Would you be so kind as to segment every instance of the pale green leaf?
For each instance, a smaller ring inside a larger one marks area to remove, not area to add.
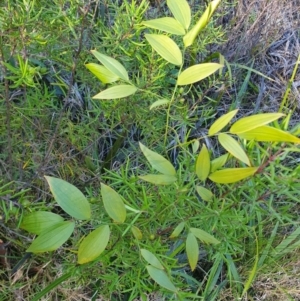
[[[283,131],[279,129],[267,126],[262,126],[243,133],[238,134],[239,137],[243,139],[250,140],[260,141],[271,142],[290,142],[299,144],[300,143],[300,139],[297,137],[293,135],[288,132]]]
[[[106,83],[111,83],[116,81],[120,78],[105,67],[101,65],[93,63],[89,63],[85,65],[87,69],[95,75],[101,82]]]
[[[209,135],[213,135],[217,133],[223,129],[232,119],[237,113],[238,111],[238,109],[236,109],[222,116],[215,121],[211,126],[208,132]]]
[[[250,131],[251,130],[260,127],[278,119],[285,115],[281,113],[265,113],[263,114],[259,114],[246,117],[240,119],[231,126],[230,131],[230,132],[234,134],[238,134]]]
[[[108,186],[102,183],[101,184],[101,194],[104,206],[105,209],[107,213],[114,221],[118,223],[122,223],[125,221],[126,217],[126,211],[124,203],[120,195],[114,190]]]
[[[151,110],[159,106],[162,106],[167,104],[170,103],[170,100],[166,99],[160,99],[156,101],[150,106],[150,110]]]
[[[27,214],[23,218],[22,223],[20,227],[21,228],[31,233],[39,235],[40,234],[44,231],[53,226],[63,221],[65,219],[59,215],[55,214],[51,212],[43,211],[38,211]]]
[[[211,191],[204,187],[200,186],[196,186],[196,190],[197,192],[204,201],[210,201],[213,197],[213,193]]]
[[[155,19],[147,21],[142,22],[142,24],[148,27],[160,30],[169,33],[177,35],[183,35],[185,34],[185,30],[184,28],[176,19],[168,17],[164,17],[164,18]]]
[[[229,135],[224,133],[220,133],[218,136],[218,139],[220,143],[224,148],[226,150],[233,156],[249,166],[251,166],[250,160],[243,149],[237,141]]]
[[[130,85],[119,85],[107,89],[93,96],[93,99],[117,99],[126,97],[132,95],[138,90],[137,87]]]
[[[131,228],[131,231],[136,239],[139,240],[141,240],[143,236],[141,230],[137,227],[133,225]]]
[[[148,161],[154,169],[165,175],[169,175],[176,176],[176,171],[172,164],[169,161],[159,154],[149,149],[144,145],[140,142],[139,141],[139,145],[141,150]]]
[[[110,57],[106,55],[100,53],[95,50],[92,50],[91,52],[109,71],[125,81],[129,81],[128,73],[127,72],[123,65],[113,58]]]
[[[224,183],[222,184],[229,183],[233,183],[244,179],[255,174],[255,172],[259,169],[256,167],[249,167],[245,168],[230,168],[217,171],[209,175],[209,179],[214,182],[219,183]]]
[[[219,169],[223,166],[224,166],[227,161],[229,153],[225,154],[211,161],[211,172],[213,172]]]
[[[167,0],[167,5],[171,11],[176,20],[186,29],[188,29],[190,25],[191,21],[191,12],[190,7],[187,1],[185,0]]]
[[[73,185],[63,180],[53,177],[45,176],[46,179],[50,187],[50,189],[56,201],[64,211],[74,218],[81,220],[85,220],[90,219],[91,215],[91,210],[90,205],[86,198],[80,190]]]
[[[171,175],[153,174],[149,174],[144,176],[139,176],[139,178],[147,182],[157,185],[169,185],[177,181],[177,179],[176,177]]]
[[[163,35],[151,34],[145,34],[146,39],[156,52],[162,57],[169,62],[175,65],[181,65],[182,63],[182,55],[181,51],[177,45],[172,39],[167,36]]]
[[[185,226],[185,222],[180,222],[182,223],[179,223],[173,231],[170,236],[170,238],[175,238],[179,236],[183,230]]]
[[[200,142],[197,140],[195,140],[192,144],[192,153],[195,154],[198,150],[200,146]]]
[[[78,264],[82,264],[95,260],[105,249],[108,243],[110,235],[110,230],[108,225],[103,225],[94,230],[85,237],[81,243],[78,250]]]
[[[148,272],[151,278],[162,287],[175,293],[178,291],[167,275],[163,270],[157,268],[150,265],[148,266],[146,266]]]
[[[203,144],[203,145],[197,159],[196,164],[196,173],[198,177],[201,181],[205,181],[207,178],[209,174],[210,170],[210,158],[209,153],[207,149],[205,144]]]
[[[58,249],[61,245],[65,243],[71,235],[74,229],[76,223],[68,221],[65,221],[63,222],[58,223],[42,232],[33,242],[26,251],[27,252],[38,253],[52,251]]]
[[[205,243],[210,244],[219,244],[220,242],[220,241],[216,239],[216,238],[205,231],[197,228],[190,228],[190,232],[194,234],[198,239]]]
[[[202,64],[195,65],[191,67],[190,67],[179,74],[177,82],[178,85],[188,85],[199,81],[209,76],[215,72],[219,69],[223,67],[224,66],[217,63],[204,63]]]
[[[199,246],[196,238],[194,234],[193,233],[189,233],[186,240],[186,251],[188,260],[192,271],[196,268],[198,260],[199,254]]]
[[[164,268],[163,266],[155,255],[151,252],[145,249],[141,249],[141,254],[144,259],[152,266],[158,269],[159,269],[163,270]]]

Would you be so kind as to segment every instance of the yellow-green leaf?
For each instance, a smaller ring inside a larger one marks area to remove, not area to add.
[[[238,109],[236,109],[222,116],[215,121],[211,126],[208,132],[209,135],[213,135],[217,133],[223,129],[232,119],[236,114],[238,111]]]
[[[156,52],[162,57],[169,62],[175,65],[181,65],[182,63],[182,55],[181,51],[177,45],[172,39],[165,35],[149,34],[145,34],[146,39]]]
[[[219,169],[223,166],[224,166],[227,161],[228,157],[228,153],[226,154],[225,154],[211,161],[211,172],[213,172]]]
[[[176,20],[186,29],[188,29],[190,25],[191,19],[191,12],[190,7],[187,1],[185,0],[167,0],[167,5],[171,11]]]
[[[209,174],[210,170],[210,158],[209,153],[207,149],[205,144],[203,144],[203,145],[197,159],[196,164],[196,173],[198,177],[201,181],[205,181],[207,178]]]
[[[95,260],[105,249],[108,243],[110,235],[110,230],[108,225],[103,225],[92,231],[89,235],[84,238],[79,247],[78,254],[78,264],[82,264]]]
[[[95,75],[101,82],[106,83],[111,83],[116,81],[120,78],[105,67],[101,65],[93,63],[90,63],[85,65],[87,69]]]
[[[236,140],[229,135],[224,133],[221,133],[218,135],[218,139],[220,143],[224,148],[226,150],[233,156],[249,166],[251,165],[251,164],[248,157],[241,146],[240,145]]]
[[[190,232],[195,235],[198,239],[205,243],[210,244],[219,244],[220,242],[220,241],[216,239],[216,238],[205,231],[197,228],[190,228]]]
[[[131,231],[136,239],[139,240],[141,240],[143,236],[141,230],[137,227],[133,225],[131,228]]]
[[[204,201],[210,201],[212,199],[213,195],[213,193],[211,191],[204,187],[200,186],[196,186],[196,190],[197,192]]]
[[[138,90],[137,87],[130,85],[119,85],[107,89],[93,96],[93,99],[117,99],[126,97],[132,95]]]
[[[148,27],[156,29],[167,32],[173,34],[179,35],[183,35],[185,34],[185,30],[183,26],[175,19],[170,17],[163,17],[165,18],[160,18],[142,22],[142,24]]]
[[[250,131],[251,130],[260,127],[278,119],[285,115],[281,113],[265,113],[263,114],[259,114],[242,118],[240,119],[231,126],[230,131],[230,132],[234,134],[238,134]]]
[[[150,106],[150,110],[151,110],[159,106],[162,106],[167,104],[170,103],[170,100],[166,99],[160,99],[156,101]]]
[[[300,139],[297,137],[287,132],[280,130],[279,129],[267,126],[262,126],[251,130],[237,135],[243,139],[250,140],[270,142],[285,142],[300,143]]]
[[[173,231],[171,235],[170,234],[170,238],[175,238],[179,236],[183,230],[185,225],[185,222],[180,222],[182,223],[179,223]]]
[[[177,179],[176,177],[171,175],[155,174],[150,174],[143,176],[139,176],[139,178],[150,183],[157,185],[169,185],[177,181]]]
[[[126,217],[126,211],[124,203],[122,199],[118,193],[108,186],[102,183],[101,184],[101,193],[104,205],[104,207],[107,213],[115,222],[122,223],[125,221]]]
[[[254,175],[258,168],[256,167],[249,167],[245,168],[230,168],[217,171],[209,175],[209,179],[214,182],[219,183],[224,183],[222,184],[229,183],[233,183],[244,179],[250,176]]]
[[[190,232],[187,237],[186,242],[186,251],[188,260],[192,271],[196,268],[198,260],[199,254],[199,246],[196,238],[194,234]]]
[[[144,259],[151,265],[159,269],[163,270],[164,268],[163,266],[155,255],[151,252],[145,249],[141,249],[141,254]]]
[[[179,74],[177,82],[178,85],[188,85],[199,81],[209,76],[215,72],[219,69],[223,67],[223,65],[216,63],[204,63],[202,64],[195,65],[191,67],[190,67]]]

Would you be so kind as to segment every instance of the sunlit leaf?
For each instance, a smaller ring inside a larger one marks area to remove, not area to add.
[[[143,236],[141,230],[137,227],[133,225],[131,228],[131,231],[136,239],[141,240]]]
[[[103,225],[92,231],[89,235],[84,238],[79,247],[78,252],[78,264],[82,264],[95,260],[105,249],[108,243],[110,235],[110,230],[108,225]]]
[[[51,212],[43,211],[38,211],[27,214],[23,218],[22,223],[20,227],[21,228],[31,233],[39,235],[40,234],[44,231],[53,226],[63,221],[65,219],[59,215],[55,214]]]
[[[91,215],[91,210],[90,205],[86,198],[80,190],[73,185],[63,180],[53,177],[45,176],[46,179],[50,187],[50,189],[56,201],[64,211],[74,218],[81,220],[85,220],[90,219]]]
[[[209,153],[207,149],[205,144],[203,144],[203,145],[197,159],[196,164],[196,173],[198,177],[201,181],[205,181],[209,174],[210,170],[210,158]]]
[[[198,260],[199,254],[199,246],[196,238],[194,234],[193,233],[189,233],[186,240],[186,251],[189,263],[190,266],[192,271],[196,268]]]
[[[248,157],[243,149],[237,141],[229,135],[224,133],[220,133],[218,136],[218,139],[220,143],[224,148],[226,150],[233,156],[249,166],[251,165],[251,164]]]
[[[233,183],[244,179],[250,176],[254,175],[258,168],[256,167],[249,167],[245,168],[230,168],[217,171],[209,175],[209,179],[214,182],[219,183],[224,183],[222,184],[229,183]]]
[[[204,187],[200,186],[196,186],[196,190],[197,192],[204,201],[210,201],[212,199],[213,195],[213,193],[211,191]]]
[[[159,174],[160,175],[154,174],[150,174],[143,176],[139,176],[139,178],[147,182],[157,185],[169,185],[177,181],[177,178],[174,176],[169,175],[165,175]]]
[[[195,65],[193,66],[188,68],[181,73],[179,74],[177,82],[178,85],[188,85],[199,81],[209,76],[215,72],[219,69],[223,67],[224,66],[217,63],[204,63],[202,64]]]
[[[183,230],[185,226],[185,222],[180,222],[182,223],[179,223],[173,231],[171,235],[170,234],[170,238],[175,238],[179,236]]]
[[[219,169],[224,166],[227,161],[229,154],[227,154],[229,153],[225,154],[211,161],[211,172],[213,172]]]
[[[52,251],[58,249],[61,245],[65,243],[71,235],[74,229],[75,225],[75,223],[70,221],[65,221],[56,224],[52,227],[48,228],[44,231],[37,237],[26,251],[27,252],[38,253]]]
[[[210,244],[219,244],[220,242],[220,241],[216,239],[216,238],[205,231],[197,228],[190,228],[190,232],[194,234],[198,239],[205,243]]]
[[[167,104],[170,103],[170,100],[166,99],[160,99],[156,101],[150,106],[150,110],[151,110],[159,106],[162,106]]]
[[[114,221],[118,223],[122,223],[125,221],[126,217],[126,211],[124,203],[120,195],[114,190],[108,186],[102,183],[101,184],[101,194],[103,201],[104,207],[107,213]]]
[[[90,63],[85,65],[87,69],[95,75],[101,82],[106,83],[111,83],[116,81],[120,78],[118,76],[111,72],[105,67],[101,65],[93,63]]]
[[[120,85],[112,87],[111,87],[93,96],[93,99],[117,99],[126,97],[132,95],[138,90],[137,87],[130,85]]]
[[[231,126],[230,131],[230,132],[234,134],[238,134],[250,131],[251,130],[260,127],[278,119],[285,115],[281,113],[265,113],[263,114],[259,114],[246,117],[240,119]]]
[[[170,38],[169,37],[164,35],[150,34],[145,34],[146,39],[156,52],[166,60],[171,63],[175,65],[181,65],[182,63],[182,54],[179,48],[175,42]]]
[[[209,135],[213,135],[217,133],[222,130],[225,126],[229,124],[229,123],[236,114],[237,114],[238,110],[239,109],[236,109],[224,115],[223,115],[214,122],[211,126],[208,132]]]
[[[144,259],[151,265],[156,268],[159,269],[163,270],[164,268],[163,266],[155,255],[151,252],[145,249],[141,249],[141,254]]]
[[[167,0],[167,5],[171,11],[176,20],[186,29],[188,29],[190,25],[191,21],[191,12],[190,7],[187,1],[185,0]]]
[[[183,35],[185,34],[185,30],[184,28],[176,19],[168,17],[163,17],[165,18],[154,19],[147,21],[142,22],[142,24],[147,26],[148,27],[156,29],[167,32],[168,33],[179,35]]]

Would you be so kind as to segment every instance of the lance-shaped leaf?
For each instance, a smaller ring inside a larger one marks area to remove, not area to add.
[[[185,0],[167,0],[167,5],[171,11],[176,20],[186,29],[188,29],[190,25],[191,21],[191,12],[190,7],[187,1]]]
[[[108,243],[110,235],[110,230],[108,225],[103,225],[92,231],[89,235],[84,238],[79,247],[78,254],[78,264],[82,264],[95,260],[105,249]]]
[[[81,220],[85,220],[90,219],[91,215],[91,210],[90,205],[86,198],[80,190],[73,185],[63,180],[53,177],[45,176],[46,179],[50,187],[50,189],[56,201],[64,211],[74,218]]]
[[[162,106],[167,104],[170,103],[170,100],[166,99],[160,99],[156,101],[150,106],[150,110],[151,110],[159,106]]]
[[[203,145],[197,159],[196,164],[196,173],[198,177],[201,181],[205,181],[209,174],[210,170],[210,158],[209,153],[207,149],[205,144],[203,144]]]
[[[137,87],[130,85],[119,85],[107,89],[99,93],[92,98],[95,99],[117,99],[126,97],[132,95],[138,90]]]
[[[150,34],[146,34],[145,36],[150,45],[151,45],[156,52],[166,60],[171,63],[175,65],[181,65],[182,63],[182,54],[179,48],[175,42],[170,38],[169,37],[164,35]]]
[[[44,231],[57,224],[63,221],[65,219],[59,215],[55,214],[51,212],[43,211],[38,211],[31,213],[24,216],[20,228],[21,228],[31,233],[39,235],[40,234]]]
[[[37,237],[26,251],[28,252],[37,253],[52,251],[58,249],[61,245],[65,243],[71,235],[73,231],[75,226],[75,222],[66,221],[65,222],[61,222],[47,229],[43,232]]]
[[[158,171],[162,173],[162,174],[176,176],[176,171],[172,164],[166,159],[162,156],[157,153],[152,151],[146,147],[146,146],[141,143],[139,143],[140,148],[146,158],[153,168]]]
[[[139,176],[139,178],[147,182],[157,185],[169,185],[177,181],[177,179],[176,177],[171,175],[155,174],[150,174],[143,176]]]
[[[183,230],[185,225],[185,222],[180,222],[182,223],[179,223],[173,231],[170,236],[170,238],[175,238],[179,236]]]
[[[223,166],[224,166],[227,161],[229,153],[225,154],[211,161],[211,172],[213,172],[219,169]]]
[[[221,133],[218,135],[218,139],[220,143],[224,148],[226,150],[233,156],[249,166],[251,165],[251,164],[248,157],[241,146],[240,145],[236,140],[229,135],[224,133]]]
[[[223,67],[223,65],[216,63],[204,63],[202,64],[195,65],[191,67],[190,67],[182,72],[178,77],[177,84],[180,85],[188,85],[194,83],[203,79],[209,76],[215,72],[219,69]]]
[[[114,221],[118,223],[122,223],[125,221],[126,217],[126,211],[124,203],[120,195],[114,190],[108,186],[102,183],[101,184],[101,194],[104,206],[105,209],[107,213]]]
[[[198,260],[199,254],[199,246],[196,238],[194,234],[190,232],[187,237],[186,242],[186,251],[188,260],[192,271],[196,268]]]
[[[290,142],[299,144],[300,143],[300,139],[297,137],[287,132],[280,130],[279,129],[267,126],[262,126],[251,130],[237,135],[241,138],[248,140],[262,141],[269,142],[267,141],[274,142]]]
[[[109,71],[125,81],[129,81],[128,73],[127,72],[123,65],[113,58],[110,57],[106,55],[100,53],[95,50],[92,50],[91,52]]]
[[[164,271],[153,266],[149,265],[147,266],[146,267],[148,272],[151,278],[158,284],[162,287],[175,293],[178,291],[167,275]]]
[[[244,179],[250,176],[254,175],[258,168],[256,167],[248,167],[246,168],[230,168],[222,170],[217,171],[209,175],[209,179],[214,182],[226,184],[227,183],[233,183]]]
[[[163,266],[155,255],[151,252],[145,249],[141,249],[141,254],[142,256],[147,262],[148,263],[158,269],[159,269],[163,270],[164,268]]]
[[[238,109],[231,111],[217,119],[211,126],[208,132],[209,135],[213,135],[217,133],[223,129],[232,119],[236,114],[238,111]]]
[[[137,227],[133,225],[131,228],[131,231],[136,239],[139,240],[141,240],[143,236],[141,230]]]
[[[196,24],[183,38],[184,44],[186,48],[193,44],[194,41],[202,29],[204,29],[208,23],[212,15],[218,6],[221,1],[222,0],[215,0],[211,2],[210,2],[207,8]]]
[[[220,241],[216,239],[216,238],[205,231],[197,228],[190,228],[190,232],[194,234],[198,239],[205,243],[210,244],[219,244],[220,242]]]
[[[213,193],[211,191],[204,187],[200,186],[196,186],[196,190],[197,192],[204,201],[210,201],[212,199],[213,195]]]
[[[242,118],[233,124],[230,129],[230,132],[234,134],[238,134],[243,133],[262,126],[265,125],[282,117],[285,114],[279,113],[267,113],[263,114],[259,114]]]
[[[163,17],[165,18],[160,18],[142,22],[142,24],[148,27],[156,29],[167,32],[168,33],[179,35],[183,35],[185,34],[185,30],[183,26],[175,19],[170,17]]]
[[[105,67],[101,65],[93,63],[90,63],[85,65],[87,69],[95,75],[101,82],[106,83],[111,83],[116,81],[120,78]]]

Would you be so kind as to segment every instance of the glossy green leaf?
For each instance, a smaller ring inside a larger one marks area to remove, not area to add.
[[[111,83],[116,81],[120,78],[105,67],[101,65],[93,63],[90,63],[85,65],[87,69],[97,77],[101,82],[106,83]]]
[[[214,182],[217,183],[222,183],[224,184],[229,183],[233,183],[244,179],[250,176],[254,175],[258,168],[256,167],[249,167],[245,168],[230,168],[217,171],[209,175],[209,179]]]
[[[108,243],[110,235],[110,230],[108,225],[103,225],[92,231],[89,235],[84,238],[79,247],[78,252],[78,264],[82,264],[95,260],[105,249]]]
[[[148,27],[156,29],[169,33],[177,35],[183,35],[185,34],[185,30],[183,26],[175,19],[170,17],[165,17],[163,18],[155,19],[147,21],[142,22],[142,24]]]
[[[180,222],[182,223],[179,223],[173,231],[170,236],[170,238],[175,238],[179,236],[183,230],[185,226],[185,222]]]
[[[139,240],[141,240],[143,236],[141,230],[137,227],[133,225],[131,228],[131,231],[136,239]]]
[[[190,25],[191,21],[191,12],[190,7],[187,1],[185,0],[167,0],[167,5],[171,11],[176,20],[186,29],[188,29]]]
[[[91,210],[90,205],[86,198],[80,190],[73,185],[63,180],[53,177],[45,176],[46,179],[50,187],[50,189],[56,201],[64,211],[74,218],[81,220],[86,220],[90,219],[91,215]]]
[[[225,154],[211,161],[211,172],[214,172],[224,166],[227,161],[229,154],[227,154],[229,153]]]
[[[74,229],[76,223],[68,221],[63,221],[65,222],[60,222],[42,232],[33,242],[30,246],[26,251],[27,252],[38,253],[52,251],[58,249],[61,245],[65,243],[71,235]]]
[[[112,87],[111,87],[93,96],[93,99],[117,99],[126,97],[132,95],[138,90],[135,86],[129,85],[120,85]]]
[[[196,238],[194,234],[190,232],[187,237],[186,242],[186,250],[188,261],[192,271],[196,268],[198,260],[199,254],[199,246]]]
[[[217,133],[222,130],[225,126],[229,124],[229,123],[236,114],[237,114],[238,110],[239,109],[236,109],[222,116],[215,121],[211,126],[208,133],[209,135],[213,135]]]
[[[106,55],[100,53],[95,50],[92,50],[91,52],[109,71],[125,81],[129,81],[128,73],[127,72],[123,65],[113,58],[110,57]]]
[[[114,190],[108,186],[102,183],[101,184],[101,194],[104,206],[105,209],[107,213],[114,221],[118,223],[122,223],[125,221],[126,217],[126,211],[124,203],[120,195]]]
[[[190,228],[190,232],[194,234],[198,239],[205,243],[210,244],[219,244],[220,242],[220,241],[216,239],[216,238],[205,231],[197,228]]]
[[[146,267],[148,272],[151,278],[162,287],[175,293],[178,291],[167,275],[164,271],[153,266],[149,265],[147,266]]]
[[[145,249],[141,249],[141,254],[144,259],[152,266],[158,269],[159,269],[163,270],[164,268],[163,266],[155,255],[151,252]]]
[[[63,221],[65,219],[59,215],[55,214],[51,212],[43,211],[37,211],[28,214],[23,217],[22,223],[20,227],[21,228],[31,233],[39,235],[40,234],[44,231]]]
[[[170,38],[169,37],[164,35],[150,34],[145,34],[146,39],[156,52],[162,57],[169,62],[175,65],[181,65],[182,63],[182,54],[179,48],[175,42]]]
[[[237,141],[229,135],[224,133],[220,133],[218,136],[218,139],[220,143],[224,148],[226,150],[233,156],[249,166],[251,165],[250,161],[248,157],[243,149]]]
[[[297,137],[287,132],[280,130],[279,129],[267,126],[262,126],[251,130],[237,135],[243,139],[250,140],[270,142],[290,142],[299,144],[300,143],[300,139]]]
[[[210,201],[213,197],[213,193],[211,191],[204,187],[200,186],[196,186],[196,190],[197,192],[204,201]]]
[[[177,181],[177,179],[175,176],[167,175],[147,174],[149,175],[141,176],[139,176],[139,178],[147,182],[157,185],[169,185]]]
[[[160,99],[156,101],[150,106],[150,110],[151,110],[159,106],[162,106],[170,103],[170,100],[166,99]]]
[[[210,158],[209,153],[207,149],[205,144],[203,144],[203,145],[197,159],[196,164],[196,173],[198,177],[201,181],[205,181],[207,178],[209,174],[210,170]]]
[[[218,6],[220,4],[221,0],[215,0],[211,2],[210,2],[207,8],[194,27],[185,35],[183,39],[185,47],[188,47],[193,44],[193,43],[200,32],[201,30],[205,28],[209,21],[212,15]]]
[[[169,175],[176,176],[176,171],[172,164],[169,161],[159,154],[147,148],[146,146],[139,142],[139,145],[141,150],[148,161],[153,168],[161,173],[165,175]]]
[[[238,134],[250,131],[251,130],[260,127],[278,119],[285,115],[281,113],[265,113],[263,114],[259,114],[242,118],[240,119],[231,126],[230,131],[230,132],[234,134]]]
[[[177,82],[178,85],[188,85],[199,81],[209,76],[215,72],[219,69],[223,67],[224,66],[217,63],[204,63],[202,64],[195,65],[193,66],[188,68],[181,73],[179,74]]]

